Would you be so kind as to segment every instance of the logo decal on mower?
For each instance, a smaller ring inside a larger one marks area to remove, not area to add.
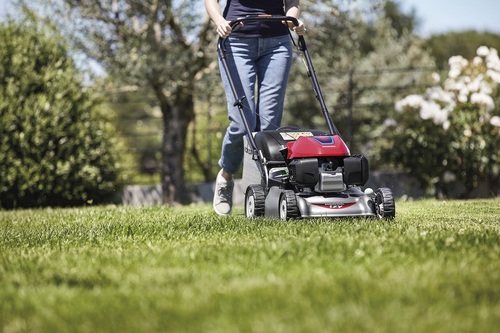
[[[335,140],[334,140],[333,136],[316,136],[312,138],[321,144],[324,145],[333,145],[335,144]]]
[[[328,209],[336,210],[345,209],[350,207],[356,204],[357,203],[338,203],[334,204],[313,204],[313,205],[321,208]]]

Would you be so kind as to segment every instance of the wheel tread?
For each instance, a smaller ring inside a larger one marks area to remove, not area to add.
[[[383,212],[380,217],[386,219],[391,219],[395,218],[396,211],[395,208],[395,202],[394,197],[392,192],[389,188],[383,187],[377,190],[376,196],[376,200],[375,204],[378,205],[380,204],[383,205]]]
[[[286,190],[285,189],[284,194],[286,196],[287,206],[287,219],[291,219],[299,217],[300,214],[295,193],[293,190]]]
[[[245,201],[245,215],[247,211],[247,201],[249,196],[253,194],[254,200],[254,217],[257,217],[264,216],[265,212],[265,193],[264,189],[261,185],[257,185],[253,184],[255,185],[249,185],[246,192]]]

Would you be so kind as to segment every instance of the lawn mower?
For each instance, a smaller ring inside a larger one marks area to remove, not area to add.
[[[285,220],[297,218],[326,217],[377,217],[381,219],[391,219],[395,217],[395,201],[391,190],[385,186],[374,191],[370,188],[362,189],[369,177],[369,164],[367,158],[361,155],[352,155],[333,122],[325,103],[315,71],[303,36],[298,36],[297,44],[291,36],[293,42],[303,57],[312,86],[327,125],[328,131],[303,129],[295,127],[282,127],[278,129],[254,132],[249,126],[244,113],[243,102],[246,96],[241,96],[235,87],[233,77],[234,73],[230,73],[227,63],[225,43],[226,38],[218,38],[218,55],[227,74],[238,109],[246,130],[244,142],[244,154],[242,183],[245,190],[244,213],[247,218],[263,217],[278,218]],[[296,27],[299,23],[295,17],[268,15],[251,15],[229,22],[232,28],[249,21],[291,21]]]

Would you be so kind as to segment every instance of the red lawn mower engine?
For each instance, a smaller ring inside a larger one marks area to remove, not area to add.
[[[299,136],[296,141],[291,141],[287,143],[286,150],[287,154],[286,158],[290,176],[289,180],[291,184],[304,191],[310,190],[321,193],[341,192],[347,189],[347,186],[362,186],[368,181],[369,175],[369,169],[368,160],[363,155],[355,155],[351,156],[349,150],[340,136],[336,135],[323,135],[319,136]]]

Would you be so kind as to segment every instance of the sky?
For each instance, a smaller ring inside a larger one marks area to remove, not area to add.
[[[481,31],[488,31],[500,34],[500,0],[397,0],[401,4],[404,11],[408,12],[411,8],[415,8],[417,16],[421,21],[421,29],[417,32],[424,37],[437,33],[442,33],[452,31],[458,31],[470,29]],[[0,19],[4,17],[6,12],[8,0],[0,0]]]
[[[424,37],[432,34],[443,33],[451,31],[459,31],[472,29],[483,32],[486,31],[500,34],[500,0],[399,0],[404,12],[408,12],[411,8],[415,8],[417,16],[421,21],[421,29],[417,32]]]

